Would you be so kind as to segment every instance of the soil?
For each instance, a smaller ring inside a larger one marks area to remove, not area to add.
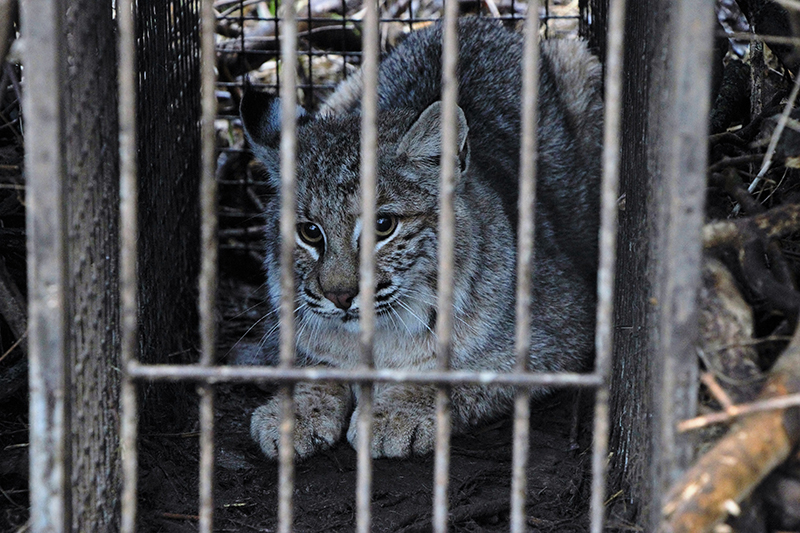
[[[575,440],[576,429],[590,430],[586,415],[577,426],[573,423],[578,399],[575,393],[563,392],[533,406],[528,473],[529,493],[528,523],[531,531],[586,532],[590,456],[587,438]],[[216,410],[216,456],[215,531],[275,531],[277,527],[278,464],[265,458],[249,436],[249,414],[268,397],[258,386],[218,386]],[[512,440],[510,417],[452,440],[449,506],[451,531],[508,531],[509,518]],[[144,433],[141,440],[140,519],[143,531],[180,533],[197,530],[198,439],[196,431],[182,434]],[[356,452],[345,442],[297,465],[294,498],[294,530],[300,532],[352,531],[355,527]],[[373,462],[372,530],[384,532],[422,532],[431,530],[433,475],[433,456],[426,456],[403,460],[380,459]]]

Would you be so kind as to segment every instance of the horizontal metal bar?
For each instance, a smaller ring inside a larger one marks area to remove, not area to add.
[[[132,361],[127,366],[128,375],[136,379],[158,381],[192,381],[212,383],[260,381],[293,382],[307,381],[311,382],[324,381],[362,383],[372,382],[430,384],[458,384],[524,386],[546,386],[580,388],[595,388],[604,383],[598,374],[558,373],[509,373],[486,371],[416,371],[400,369],[344,369],[311,367],[301,368],[287,368],[252,366],[227,366],[205,367],[194,365],[146,365]]]

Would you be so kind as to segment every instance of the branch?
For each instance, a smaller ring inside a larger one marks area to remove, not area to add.
[[[664,520],[659,528],[662,533],[711,532],[714,526],[726,518],[729,509],[736,508],[772,470],[786,459],[800,439],[800,410],[793,398],[789,398],[791,407],[779,408],[766,412],[748,415],[737,422],[725,436],[693,465],[672,489],[663,508]],[[775,364],[760,399],[764,401],[776,400],[800,393],[800,329],[798,327],[789,345]]]
[[[719,221],[706,224],[703,229],[703,237],[704,247],[707,249],[723,245],[741,246],[747,237],[753,237],[757,236],[768,239],[785,237],[794,232],[800,230],[800,204],[789,204],[774,208],[760,214],[734,220]]]

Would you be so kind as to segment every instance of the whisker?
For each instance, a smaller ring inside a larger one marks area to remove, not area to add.
[[[263,315],[245,331],[233,345],[229,348],[224,357],[226,357],[242,342],[253,329],[265,320],[278,312],[278,308],[273,310]],[[279,328],[279,322],[276,322],[261,338],[257,347],[257,350],[261,351],[264,347],[267,341]],[[301,304],[297,306],[294,311],[295,314],[303,308],[307,307],[307,303],[296,302]]]
[[[390,309],[393,314],[394,315],[388,315],[392,318],[393,324],[394,325],[395,324],[394,320],[394,316],[398,317],[397,318],[405,328],[409,335],[412,335],[412,332],[411,332],[409,327],[408,326],[397,311],[397,310],[392,307],[388,308]]]
[[[273,311],[263,315],[250,326],[229,349],[223,356],[226,357],[246,338],[253,329],[266,319],[270,317],[275,312]]]
[[[426,322],[421,319],[410,307],[399,299],[395,302],[404,309],[425,327],[431,334],[436,335],[434,331],[428,326]]]
[[[453,315],[454,320],[460,323],[474,334],[479,334],[480,332],[479,328],[475,325],[470,323],[461,316],[466,314],[461,307],[454,303],[453,307],[456,312]],[[422,294],[421,291],[408,288],[403,288],[403,296],[410,300],[422,303],[424,305],[428,305],[435,308],[435,303],[413,295],[412,292],[416,294]]]
[[[231,320],[239,318],[257,307],[264,304],[268,302],[268,298],[261,298],[252,305],[239,313],[228,318],[228,320]],[[263,288],[267,286],[267,283],[262,283],[261,285],[255,288],[245,297],[245,301],[250,298],[256,295],[261,293]],[[271,314],[275,312],[274,310],[269,313]]]

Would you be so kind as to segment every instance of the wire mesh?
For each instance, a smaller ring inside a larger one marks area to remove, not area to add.
[[[531,279],[533,274],[536,191],[536,165],[538,146],[536,133],[539,78],[539,43],[537,37],[537,20],[531,16],[526,22],[525,33],[525,46],[523,54],[522,113],[520,161],[520,183],[517,258],[515,348],[516,353],[515,372],[522,373],[527,372],[530,349],[531,301]],[[514,410],[514,437],[511,502],[511,532],[522,532],[526,530],[527,470],[529,447],[530,417],[530,392],[522,387],[516,391]],[[528,8],[537,11],[538,2],[532,2]]]

